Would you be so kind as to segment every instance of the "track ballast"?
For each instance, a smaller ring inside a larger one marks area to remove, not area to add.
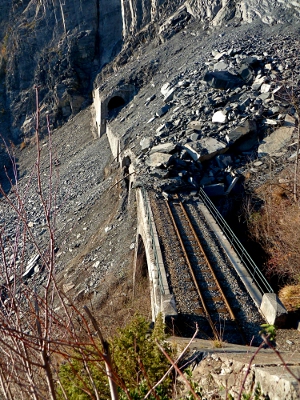
[[[175,333],[184,336],[190,336],[195,331],[195,323],[198,323],[199,329],[198,337],[242,344],[250,343],[259,330],[259,326],[263,321],[251,298],[236,273],[222,247],[207,222],[199,206],[199,201],[188,198],[180,198],[176,195],[167,200],[161,195],[151,192],[150,195],[151,205],[163,255],[169,286],[175,298],[178,314],[178,318],[174,323]]]

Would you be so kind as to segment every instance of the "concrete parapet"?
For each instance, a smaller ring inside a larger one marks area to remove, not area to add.
[[[248,292],[253,300],[259,310],[262,302],[262,293],[253,281],[253,280],[246,268],[242,264],[239,257],[235,251],[230,244],[228,240],[219,226],[204,204],[199,202],[198,205],[206,219],[209,224],[210,225],[219,241],[222,245],[229,259]]]
[[[177,315],[176,305],[174,298],[170,291],[165,270],[157,233],[148,197],[144,198],[141,189],[137,189],[137,221],[138,219],[137,235],[141,236],[144,244],[147,262],[149,278],[150,281],[151,295],[152,319],[155,320],[157,314],[161,312],[166,320],[172,317],[176,319]]]
[[[170,325],[169,322],[171,323],[170,319],[178,317],[177,316],[177,312],[175,299],[173,295],[171,294],[166,294],[161,296],[161,311],[164,317],[166,324]]]
[[[260,307],[260,311],[265,318],[268,324],[274,325],[278,328],[281,328],[285,326],[288,314],[287,310],[285,308],[275,293],[267,293],[263,295],[262,302]]]

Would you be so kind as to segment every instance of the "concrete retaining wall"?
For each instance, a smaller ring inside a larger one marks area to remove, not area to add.
[[[198,384],[204,391],[203,395],[209,393],[216,398],[228,399],[228,392],[232,395],[234,399],[240,398],[240,393],[251,396],[251,399],[258,398],[254,396],[255,389],[259,390],[261,394],[258,399],[285,400],[298,400],[300,397],[300,386],[295,377],[300,375],[300,356],[298,352],[280,352],[281,356],[294,376],[286,368],[283,362],[273,350],[269,349],[261,349],[258,353],[256,347],[245,346],[223,343],[223,347],[218,349],[212,347],[212,342],[199,339],[194,339],[191,347],[194,353],[192,358],[199,364],[193,368],[192,381]],[[172,344],[176,343],[180,348],[184,348],[188,344],[188,339],[175,337],[169,339]],[[185,387],[177,398],[182,398],[189,393],[189,388]]]
[[[106,132],[110,147],[114,158],[119,162],[120,162],[119,156],[120,152],[120,138],[116,135],[113,132],[110,128],[109,125],[107,125],[106,130]]]
[[[287,319],[287,312],[275,293],[262,293],[253,280],[250,274],[244,266],[239,257],[229,242],[222,230],[216,222],[212,215],[203,203],[199,202],[198,205],[210,226],[214,232],[226,253],[230,261],[251,297],[259,311],[266,321],[268,323],[277,327],[284,327]]]

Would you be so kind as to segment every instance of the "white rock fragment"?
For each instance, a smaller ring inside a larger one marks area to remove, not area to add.
[[[93,268],[97,269],[99,267],[100,263],[99,259],[98,261],[97,261],[92,265],[92,269]]]
[[[227,118],[226,114],[222,111],[219,111],[215,112],[212,118],[212,122],[215,123],[225,123],[227,122]]]
[[[263,120],[264,124],[269,125],[277,125],[278,123],[278,121],[270,119],[265,119]]]
[[[266,77],[264,76],[262,77],[257,77],[254,81],[252,85],[252,89],[255,90],[259,90],[262,85],[266,80]]]
[[[174,96],[174,94],[176,90],[176,88],[172,87],[174,88],[170,88],[170,90],[168,90],[164,96],[164,102],[166,103],[172,100]]]
[[[27,278],[28,277],[32,274],[37,263],[40,257],[40,255],[38,254],[34,256],[29,260],[29,261],[26,267],[26,269],[24,273],[22,275],[23,278]]]
[[[261,93],[268,93],[270,91],[271,87],[271,85],[269,84],[264,83],[262,84],[260,89]]]
[[[161,92],[163,96],[167,96],[166,95],[169,91],[171,88],[170,84],[171,83],[167,82],[161,87]]]

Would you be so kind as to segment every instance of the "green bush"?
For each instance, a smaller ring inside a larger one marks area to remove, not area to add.
[[[165,330],[161,315],[156,322],[153,331],[149,331],[149,323],[141,316],[137,315],[128,326],[119,330],[117,336],[110,341],[110,347],[112,355],[113,370],[117,374],[120,386],[125,386],[131,398],[135,400],[143,399],[145,395],[154,384],[163,376],[170,366],[165,357],[159,349],[157,345],[157,340],[168,352],[169,348],[164,341],[165,337],[164,328]],[[85,358],[88,354],[88,369],[77,352],[71,360],[60,367],[59,375],[61,383],[65,392],[69,399],[84,400],[94,398],[94,392],[88,370],[89,368],[100,399],[105,399],[110,398],[107,378],[104,363],[98,361],[94,355],[93,350],[87,347],[84,351]],[[151,395],[149,399],[157,399],[166,400],[170,398],[172,382],[169,376],[160,386],[155,389],[155,396]],[[118,387],[120,399],[125,399],[128,397],[124,389]],[[62,389],[58,387],[59,397],[63,398],[62,393]]]
[[[60,367],[59,376],[61,382],[68,399],[73,400],[88,400],[94,398],[94,391],[88,375],[88,371],[82,360],[82,354],[75,352],[71,360]],[[88,362],[88,367],[91,372],[94,381],[100,396],[100,399],[107,400],[110,396],[108,384],[108,380],[104,372],[105,368],[104,362],[95,361]],[[58,398],[63,399],[62,389],[58,386]],[[85,349],[85,356],[88,356],[89,349]]]

